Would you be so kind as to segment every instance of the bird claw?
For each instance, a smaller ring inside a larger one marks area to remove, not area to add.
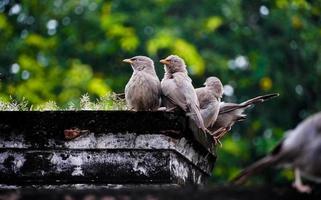
[[[226,129],[222,127],[217,130],[213,132],[209,131],[211,130],[205,129],[204,133],[205,132],[211,135],[212,137],[213,135],[214,144],[217,145],[219,144],[221,148],[222,146],[222,144],[220,140],[221,138],[224,134],[221,133],[225,133]],[[218,133],[218,137],[217,135]]]
[[[220,128],[215,131],[210,133],[212,136],[221,135],[222,132],[226,130],[224,127],[222,127]]]
[[[302,184],[299,184],[294,182],[292,185],[293,189],[294,188],[301,193],[311,193],[312,190],[310,186]]]
[[[159,111],[167,111],[167,108],[165,107],[160,107],[156,110]]]
[[[224,128],[220,128],[219,130],[220,130],[217,135],[214,135],[220,139],[228,132],[228,129]]]
[[[166,108],[165,111],[168,112],[173,112],[176,108],[177,107],[173,107],[171,108]]]
[[[219,144],[221,148],[223,146],[220,140],[220,138],[213,136],[214,142],[215,145]]]

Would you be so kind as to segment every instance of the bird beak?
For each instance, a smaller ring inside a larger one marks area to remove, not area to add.
[[[170,62],[169,61],[165,59],[161,59],[160,62],[160,63],[165,64],[170,64]]]
[[[131,64],[134,63],[130,60],[132,59],[124,59],[123,62]]]

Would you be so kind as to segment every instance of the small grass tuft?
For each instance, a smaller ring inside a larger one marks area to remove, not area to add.
[[[39,111],[72,110],[76,110],[74,111],[81,110],[127,110],[125,99],[121,98],[118,94],[114,93],[110,93],[95,100],[96,101],[91,101],[90,96],[87,94],[82,95],[77,103],[70,101],[65,108],[58,105],[55,101],[50,101],[37,105],[32,105],[25,99],[18,101],[12,98],[8,100],[0,99],[0,111]]]

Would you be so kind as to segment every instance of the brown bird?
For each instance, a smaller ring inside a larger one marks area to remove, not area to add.
[[[298,125],[294,130],[287,131],[287,133],[283,139],[274,149],[271,153],[259,160],[242,171],[233,181],[235,184],[242,184],[252,175],[259,172],[267,167],[276,166],[291,167],[295,172],[295,180],[293,185],[299,192],[311,192],[311,188],[309,186],[302,183],[301,176],[316,182],[321,182],[321,116],[321,112],[320,112],[309,117]]]
[[[231,130],[232,127],[236,122],[245,120],[247,115],[243,113],[246,109],[256,104],[264,102],[271,99],[280,95],[277,93],[273,93],[273,94],[269,94],[255,97],[244,102],[239,104],[222,102],[220,104],[219,113],[217,118],[216,121],[213,126],[209,127],[209,130],[213,132],[217,138],[218,139],[222,138],[227,132]]]
[[[207,78],[205,84],[204,82],[205,87],[203,87],[195,89],[200,105],[201,114],[206,128],[211,127],[213,126],[218,116],[220,107],[220,103],[223,93],[223,86],[220,80],[216,77],[209,77],[210,78]]]
[[[167,110],[172,110],[178,107],[184,111],[189,112],[191,117],[195,122],[198,127],[204,131],[202,132],[208,132],[204,124],[200,111],[199,102],[191,80],[188,74],[184,60],[178,56],[174,55],[171,55],[166,58],[159,61],[164,65],[165,72],[164,77],[161,82],[162,94],[162,101]]]
[[[133,73],[130,79],[125,88],[125,97],[127,105],[130,110],[141,111],[156,110],[160,107],[161,87],[160,82],[155,71],[154,65],[153,61],[149,58],[145,56],[136,56],[129,59],[122,60],[123,62],[130,63],[133,69]]]

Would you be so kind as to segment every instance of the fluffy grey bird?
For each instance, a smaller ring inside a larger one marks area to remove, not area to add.
[[[277,93],[273,93],[273,94],[269,94],[255,97],[244,102],[239,104],[222,102],[220,104],[219,113],[215,122],[213,126],[209,127],[209,130],[213,132],[215,135],[217,139],[219,139],[223,137],[227,132],[231,130],[232,127],[236,122],[245,120],[247,115],[243,112],[248,108],[256,104],[264,102],[271,99],[280,95]]]
[[[153,61],[149,58],[145,56],[136,56],[129,59],[126,59],[122,61],[130,64],[133,69],[133,73],[130,79],[125,88],[125,97],[127,105],[130,110],[141,111],[156,110],[160,107],[161,87],[160,82],[155,71],[154,65]]]
[[[220,103],[223,93],[223,86],[220,80],[216,77],[208,77],[204,83],[205,87],[203,87],[195,89],[200,105],[201,113],[204,123],[205,127],[212,127],[214,124],[218,116],[220,107]]]
[[[293,185],[299,192],[310,192],[311,190],[310,186],[302,184],[301,176],[316,182],[321,182],[321,116],[321,112],[313,115],[302,122],[293,130],[288,131],[283,139],[274,149],[271,153],[261,159],[245,169],[233,180],[234,183],[239,184],[243,183],[252,175],[267,167],[276,166],[291,167],[295,172],[295,180]]]
[[[199,102],[191,80],[188,74],[184,60],[178,56],[174,55],[171,55],[166,58],[159,61],[164,65],[165,72],[164,77],[161,82],[162,94],[162,101],[167,110],[172,110],[178,107],[184,111],[189,112],[191,117],[195,122],[198,127],[204,131],[202,132],[208,132],[204,124],[200,111]]]

